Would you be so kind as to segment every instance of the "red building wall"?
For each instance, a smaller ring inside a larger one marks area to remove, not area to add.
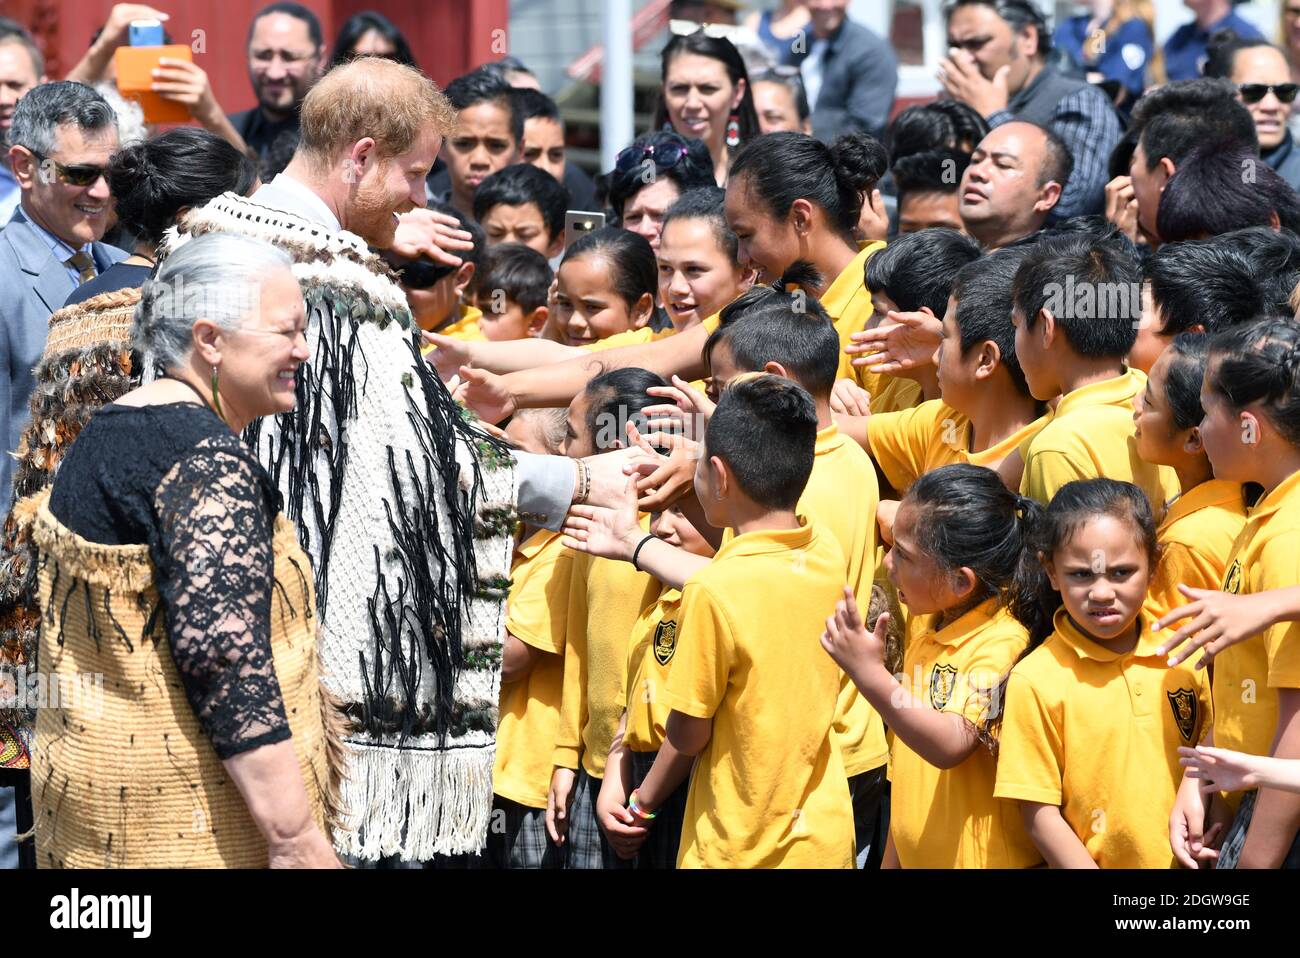
[[[393,20],[406,36],[422,69],[441,85],[474,66],[500,57],[507,52],[508,0],[300,0],[320,17],[327,44],[331,44],[338,26],[352,13],[374,9]],[[251,17],[270,0],[159,0],[155,7],[168,13],[167,29],[176,43],[203,44],[195,53],[195,62],[207,71],[220,103],[228,113],[251,107],[254,102],[247,78],[246,37]],[[103,23],[113,6],[112,0],[0,0],[0,12],[21,22],[35,34],[46,55],[51,78],[58,79],[83,55],[95,30]]]

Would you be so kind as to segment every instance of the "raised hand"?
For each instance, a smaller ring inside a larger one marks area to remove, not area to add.
[[[844,351],[852,356],[852,366],[865,369],[872,373],[894,374],[934,364],[934,356],[942,338],[942,324],[927,307],[918,312],[889,311],[886,317],[875,327],[853,333]]]

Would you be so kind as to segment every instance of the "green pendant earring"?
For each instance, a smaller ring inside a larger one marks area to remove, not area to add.
[[[218,389],[218,380],[219,370],[217,366],[213,364],[212,368],[211,379],[212,397],[214,409],[220,419],[224,422],[226,421],[221,405]]]

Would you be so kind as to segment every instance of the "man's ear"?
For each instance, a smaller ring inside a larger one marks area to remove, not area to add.
[[[786,368],[780,363],[773,361],[769,361],[764,365],[763,372],[786,379],[792,379]]]
[[[1176,166],[1172,160],[1168,157],[1161,157],[1154,172],[1158,171],[1164,176],[1159,187],[1162,192],[1168,180],[1176,171]]]
[[[1041,343],[1044,350],[1050,350],[1057,336],[1058,330],[1054,315],[1046,307],[1039,310],[1038,317]]]
[[[1269,217],[1270,222],[1269,223],[1270,229],[1277,232],[1281,230],[1281,222],[1276,210],[1270,210]]]
[[[645,327],[654,313],[654,300],[652,295],[644,292],[634,305],[631,316],[631,329],[639,329]]]
[[[378,156],[376,149],[376,141],[371,137],[364,137],[352,144],[347,157],[347,169],[351,170],[353,178],[350,182],[358,183],[377,162]]]
[[[455,297],[459,300],[463,295],[465,290],[473,280],[476,267],[474,262],[465,262],[456,271],[453,285]]]
[[[1054,180],[1050,180],[1040,188],[1039,197],[1034,206],[1035,212],[1050,212],[1058,203],[1063,191],[1061,184]]]
[[[528,335],[534,337],[539,335],[545,325],[549,311],[547,306],[543,305],[536,308],[526,315],[526,327]]]
[[[39,173],[39,164],[34,155],[24,147],[14,145],[9,148],[8,157],[12,171],[21,189],[27,190],[35,187]]]

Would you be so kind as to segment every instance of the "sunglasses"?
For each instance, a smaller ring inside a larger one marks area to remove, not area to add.
[[[400,263],[390,261],[398,275],[400,284],[408,289],[425,289],[429,288],[455,272],[458,267],[441,264],[437,264],[421,258]]]
[[[108,168],[94,165],[64,165],[35,150],[29,150],[41,163],[42,174],[45,175],[47,170],[52,166],[58,179],[65,184],[82,188],[91,186],[97,182],[99,178],[104,177],[107,181],[108,173]]]
[[[1275,85],[1248,83],[1238,85],[1238,89],[1243,101],[1247,103],[1258,103],[1267,96],[1270,92],[1274,93],[1281,103],[1292,103],[1300,90],[1300,86],[1295,83],[1284,83]]]
[[[685,158],[690,150],[684,140],[670,141],[657,145],[650,144],[639,147],[630,145],[616,155],[615,168],[618,172],[627,173],[639,167],[648,159],[652,160],[659,169],[665,171],[673,168]]]

